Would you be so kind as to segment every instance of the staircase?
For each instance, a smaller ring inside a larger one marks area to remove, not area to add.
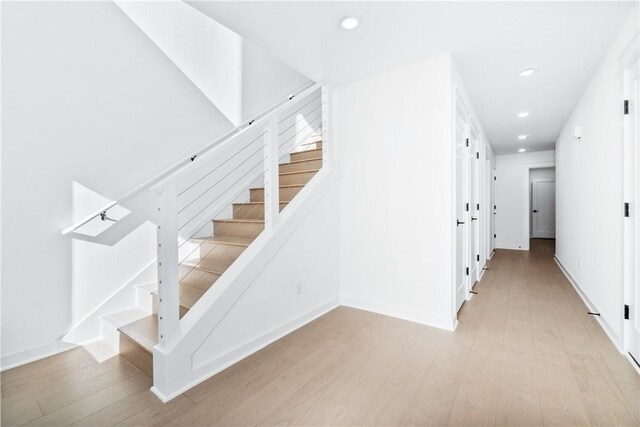
[[[249,202],[232,204],[232,218],[212,219],[214,233],[210,236],[191,238],[190,243],[196,248],[186,261],[181,262],[178,268],[179,290],[179,314],[181,319],[204,294],[222,275],[264,229],[264,196],[265,192],[264,188],[249,188]],[[138,291],[143,293],[147,292],[151,301],[151,313],[141,307],[112,314],[105,320],[116,327],[119,334],[119,350],[122,355],[141,371],[151,377],[153,376],[153,348],[158,342],[158,297],[157,287],[151,288],[147,286]],[[287,205],[322,167],[322,141],[319,139],[300,145],[300,151],[289,153],[289,162],[279,165],[279,188],[280,210],[281,212]],[[138,318],[127,322],[132,316]],[[119,322],[114,319],[126,319]]]
[[[264,267],[289,237],[301,225],[305,215],[322,196],[330,175],[329,98],[327,86],[313,82],[215,140],[64,230],[63,235],[100,244],[112,245],[144,223],[152,223],[156,229],[156,261],[145,267],[139,275],[121,288],[71,331],[79,336],[99,333],[111,353],[118,352],[140,370],[153,379],[152,391],[165,402],[203,379],[256,350],[287,328],[291,327],[290,323],[269,325],[270,330],[254,331],[259,335],[248,343],[203,347],[213,331],[235,326],[220,325],[228,312],[242,306],[244,294]],[[299,321],[314,314],[302,306]],[[113,216],[116,211],[132,212],[129,216]],[[82,340],[95,340],[95,334]],[[196,364],[194,355],[202,361]]]

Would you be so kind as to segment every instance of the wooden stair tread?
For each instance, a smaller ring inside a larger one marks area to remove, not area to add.
[[[196,238],[192,238],[191,241],[202,242],[207,242],[247,247],[254,239],[250,237],[228,236],[207,236],[209,237]],[[256,202],[254,203],[246,203],[249,204],[257,204],[261,202]]]
[[[133,308],[127,309],[116,312],[111,313],[100,316],[100,319],[106,321],[116,329],[128,324],[136,321],[149,315],[149,312],[144,310],[140,308],[135,307]]]
[[[312,173],[316,173],[321,169],[310,169],[308,170],[298,171],[288,172],[284,172],[279,174],[280,176],[291,175],[301,174]]]
[[[283,185],[279,185],[279,188],[290,188],[303,187],[307,184],[287,184]],[[249,189],[252,190],[264,190],[264,188],[262,187],[253,187]]]
[[[302,146],[314,145],[315,144],[322,143],[323,141],[322,139],[318,139],[318,140],[313,141],[300,144]]]
[[[151,315],[127,324],[118,328],[120,332],[149,352],[153,354],[153,347],[157,344],[158,338],[158,320],[155,315]]]
[[[306,150],[291,152],[289,153],[290,155],[293,154],[307,153],[315,151],[320,152],[322,152],[322,148],[313,148],[315,149],[310,149]]]
[[[179,282],[179,306],[190,309],[197,301],[209,288],[213,286],[222,273],[213,273],[200,268],[189,265],[180,264],[182,278]],[[157,287],[151,291],[152,296],[158,297],[158,292]]]
[[[214,222],[220,222],[241,223],[247,223],[264,224],[264,220],[262,219],[253,219],[235,218],[237,219],[231,218],[227,218],[225,219],[213,219]]]
[[[315,161],[322,160],[322,157],[315,157],[317,158],[312,158],[300,160],[297,160],[291,161],[287,163],[283,163],[279,164],[279,166],[283,166],[285,165],[302,163],[311,161]]]
[[[232,204],[236,206],[247,205],[264,205],[265,202],[243,202],[241,203],[234,203]],[[289,201],[282,201],[282,200],[279,202],[282,206],[282,204],[287,204],[291,202]]]
[[[221,271],[217,271],[213,269],[205,267],[199,266],[197,266],[197,263],[189,262],[184,262],[180,265],[186,266],[192,269],[198,270],[204,272],[210,273],[218,275],[222,275],[224,273],[224,269],[218,269]]]

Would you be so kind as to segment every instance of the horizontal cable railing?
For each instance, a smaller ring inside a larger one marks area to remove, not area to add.
[[[328,118],[326,89],[319,85],[314,85],[254,123],[247,129],[216,149],[216,155],[207,154],[198,157],[191,167],[165,177],[152,188],[157,191],[158,257],[158,316],[159,346],[170,346],[180,335],[180,319],[215,283],[253,241],[265,233],[272,234],[277,230],[280,220],[280,212],[327,162],[327,126]]]
[[[178,162],[135,187],[118,198],[110,202],[63,230],[61,234],[65,235],[77,232],[80,228],[93,221],[100,221],[102,217],[106,217],[109,210],[142,193],[159,185],[175,176],[183,173],[203,158],[210,155],[221,146],[232,142],[237,138],[253,128],[264,124],[267,118],[286,110],[291,103],[297,103],[298,99],[306,99],[309,93],[314,93],[322,86],[318,83],[311,82],[266,110],[247,120],[238,126],[195,152],[188,158]]]

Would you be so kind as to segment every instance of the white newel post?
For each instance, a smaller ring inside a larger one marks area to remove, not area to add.
[[[329,129],[330,129],[330,110],[329,89],[327,85],[323,84],[321,88],[322,118],[322,160],[323,166],[328,165],[330,161],[330,157],[331,153],[330,148],[331,145]]]
[[[158,197],[157,213],[158,217],[156,222],[157,226],[158,296],[158,344],[161,349],[167,348],[178,337],[179,323],[178,259],[177,201],[177,193],[175,183],[161,191]]]
[[[279,163],[278,156],[279,152],[278,125],[278,116],[272,116],[267,123],[265,131],[265,143],[264,147],[265,153],[265,160],[264,164],[265,172],[264,182],[265,222],[265,232],[272,232],[277,228],[279,219]]]

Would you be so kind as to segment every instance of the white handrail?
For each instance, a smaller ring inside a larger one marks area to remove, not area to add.
[[[61,234],[66,235],[76,230],[102,214],[104,212],[132,197],[175,175],[191,164],[197,159],[202,157],[210,152],[215,148],[241,134],[253,127],[264,122],[273,115],[278,113],[289,106],[291,102],[296,102],[304,98],[316,90],[321,87],[321,83],[311,82],[277,103],[242,123],[238,126],[195,152],[191,158],[180,161],[142,183],[115,200],[111,201],[98,210],[86,217],[63,230]]]

